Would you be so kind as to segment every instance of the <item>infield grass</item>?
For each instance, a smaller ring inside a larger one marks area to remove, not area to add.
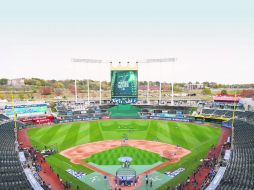
[[[159,161],[163,162],[167,159],[161,157],[159,154],[154,153],[136,148],[127,146],[122,146],[112,149],[108,150],[95,154],[88,158],[83,161],[88,162],[86,163],[90,162],[94,163],[98,165],[117,165],[121,164],[119,160],[117,159],[120,157],[131,157],[132,159],[131,164],[134,165],[151,165]]]

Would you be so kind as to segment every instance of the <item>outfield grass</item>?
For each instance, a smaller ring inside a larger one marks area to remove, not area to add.
[[[217,144],[221,132],[220,128],[201,126],[196,124],[188,123],[146,120],[106,120],[104,121],[82,122],[58,125],[44,128],[35,128],[28,131],[28,135],[33,146],[40,148],[45,146],[56,145],[60,151],[77,145],[92,142],[106,140],[120,140],[125,134],[130,139],[158,140],[158,141],[175,145],[178,144],[187,149],[191,150],[191,154],[188,155],[175,164],[171,164],[168,166],[159,170],[161,173],[170,170],[174,170],[180,167],[184,167],[185,171],[178,176],[173,180],[169,181],[167,185],[174,186],[187,178],[200,163],[200,159],[204,158],[211,146]],[[68,180],[72,180],[75,185],[77,184],[73,177],[67,174],[64,169],[60,167],[62,162],[61,159],[53,161],[50,160],[60,155],[57,154],[52,156],[48,157],[49,162],[53,167],[58,168],[58,172],[60,176],[65,176]],[[71,165],[75,168],[75,164],[69,163]],[[165,187],[160,188],[165,190]]]
[[[133,160],[131,162],[132,165],[151,165],[159,161],[163,162],[167,159],[161,157],[159,154],[154,153],[136,148],[127,146],[121,146],[123,147],[119,147],[112,149],[108,150],[95,154],[88,158],[83,161],[87,162],[91,162],[94,163],[98,165],[117,165],[121,164],[118,159],[120,157],[131,157]]]

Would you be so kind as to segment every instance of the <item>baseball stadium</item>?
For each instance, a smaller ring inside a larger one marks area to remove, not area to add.
[[[0,190],[254,190],[254,52],[254,0],[235,1],[231,0],[158,0],[154,1],[144,0],[73,0],[45,0],[41,1],[29,0],[1,0],[0,11]]]
[[[253,155],[248,153],[250,160],[243,160],[241,156],[251,151],[253,127],[252,121],[254,112],[244,110],[240,95],[235,94],[234,96],[218,95],[214,97],[212,102],[202,102],[191,99],[183,103],[183,100],[175,99],[173,95],[169,101],[162,100],[161,88],[157,101],[148,96],[144,99],[139,99],[138,63],[124,65],[120,64],[114,65],[109,61],[111,80],[110,100],[100,97],[90,97],[89,85],[87,91],[87,99],[79,99],[77,81],[74,81],[75,87],[74,100],[54,100],[53,108],[48,102],[17,102],[12,97],[12,103],[4,105],[1,117],[1,161],[1,168],[8,168],[1,177],[4,181],[0,183],[1,189],[15,188],[20,189],[94,189],[98,190],[115,189],[130,190],[135,189],[140,190],[155,189],[159,190],[170,189],[227,189],[238,188],[236,181],[242,180],[241,185],[242,189],[251,189],[252,178],[247,167]],[[177,61],[173,58],[156,60],[147,60],[144,63]],[[81,63],[99,62],[98,60],[84,59],[75,59],[71,61]],[[147,94],[153,93],[147,83]],[[246,168],[239,168],[238,165],[246,165]],[[244,169],[246,173],[239,173]],[[6,180],[10,176],[10,181]]]

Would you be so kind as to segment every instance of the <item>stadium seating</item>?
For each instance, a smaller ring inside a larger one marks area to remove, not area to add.
[[[5,121],[10,119],[6,116],[2,114],[0,114],[0,122]]]
[[[224,116],[225,118],[225,116],[228,111],[226,110],[227,111],[223,110],[215,110],[213,113],[214,116],[223,117]]]
[[[217,109],[210,109],[204,108],[202,111],[202,115],[216,116],[219,117],[232,118],[233,114],[233,110]],[[250,121],[250,120],[254,121],[254,112],[248,111],[235,111],[235,117],[238,117],[236,118],[246,120]]]
[[[13,128],[14,124],[14,122],[5,122],[7,123],[2,123],[0,126],[0,137],[1,141],[0,142],[0,189],[7,190],[27,190],[32,189],[32,188],[26,177],[26,176],[19,160],[18,153],[15,146],[15,139],[16,141],[15,133]]]
[[[234,126],[234,145],[232,151],[232,155],[221,183],[218,188],[220,190],[249,190],[253,189],[254,185],[254,146],[253,148],[254,140],[254,124],[249,123],[244,121],[236,120]],[[254,113],[247,113],[248,115],[252,115]]]
[[[254,189],[254,145],[253,147],[254,141],[254,112],[248,111],[240,111],[235,111],[234,134],[233,145],[231,157],[227,166],[227,168],[223,178],[217,190],[249,190]],[[217,109],[206,109],[208,108],[202,110],[202,115],[213,116],[228,118],[232,118],[233,116],[233,110]],[[228,126],[232,126],[232,119],[231,119],[226,122]]]
[[[202,112],[202,114],[207,115],[212,115],[215,110],[213,109],[203,109]]]

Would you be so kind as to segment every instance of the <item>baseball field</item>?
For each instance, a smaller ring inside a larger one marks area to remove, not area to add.
[[[75,178],[65,171],[69,169],[87,174],[91,174],[95,171],[82,163],[90,163],[96,166],[101,165],[105,166],[110,165],[114,166],[120,163],[116,160],[122,156],[129,156],[133,158],[133,165],[150,165],[163,162],[167,159],[158,152],[132,146],[118,146],[92,153],[88,157],[84,156],[78,164],[63,154],[61,152],[90,143],[94,143],[112,141],[122,141],[123,139],[134,140],[139,140],[167,144],[174,146],[179,146],[189,151],[189,153],[185,155],[177,162],[171,163],[161,168],[156,172],[163,173],[167,171],[172,171],[181,167],[186,169],[181,174],[173,179],[168,181],[164,184],[162,184],[156,189],[163,189],[168,185],[173,186],[186,179],[200,163],[200,159],[204,158],[211,146],[216,145],[221,133],[221,129],[216,127],[206,126],[190,123],[175,122],[148,120],[99,120],[101,121],[81,122],[71,123],[39,128],[30,129],[28,132],[31,144],[38,149],[44,149],[45,146],[57,148],[59,153],[46,158],[47,162],[51,165],[54,171],[64,180],[71,182],[74,190],[78,185],[80,189],[97,189],[90,185]]]

